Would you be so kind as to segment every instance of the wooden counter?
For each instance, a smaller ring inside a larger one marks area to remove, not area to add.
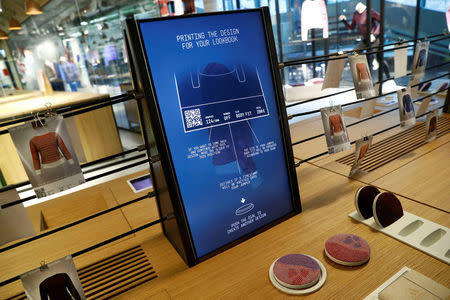
[[[101,248],[76,258],[75,263],[78,268],[137,245],[141,245],[159,277],[120,295],[115,299],[215,299],[219,298],[234,299],[279,299],[290,298],[273,287],[268,278],[268,268],[276,258],[289,253],[303,253],[314,256],[323,263],[328,273],[327,281],[319,291],[307,297],[313,299],[362,299],[403,267],[407,266],[450,288],[450,267],[446,264],[349,218],[348,214],[354,210],[354,194],[363,183],[312,164],[304,163],[297,169],[303,212],[247,241],[236,246],[192,268],[188,268],[162,233],[159,224],[118,242]],[[0,254],[0,267],[7,272],[0,273],[1,281],[37,265],[41,259],[50,260],[132,228],[135,228],[156,219],[158,215],[154,197],[120,209],[121,213],[110,213],[97,220],[79,225],[56,237],[50,237],[12,251]],[[337,265],[326,258],[323,251],[325,240],[336,233],[351,233],[364,237],[371,247],[371,259],[367,264],[357,267],[345,267]],[[449,213],[418,202],[415,198],[418,194],[399,197],[405,210],[450,228]],[[146,193],[134,194],[124,181],[137,175],[133,174],[104,184],[91,191],[96,193],[102,188],[104,195],[112,194],[118,204],[128,201]],[[0,300],[21,292],[21,284],[17,282],[0,289]],[[443,146],[431,151],[427,161],[437,161],[449,151]],[[405,182],[417,180],[408,172],[401,172],[397,175],[403,178]],[[449,186],[449,176],[441,176],[439,187]],[[429,174],[433,172],[432,165],[417,160]],[[434,185],[424,185],[421,189],[434,190]],[[436,203],[441,204],[449,199],[439,198]],[[85,193],[83,198],[89,201],[89,196]]]
[[[449,195],[450,187],[448,178],[450,178],[450,142],[447,143],[436,149],[403,166],[373,182],[373,185],[383,188],[432,206],[443,210],[450,213],[450,197]]]
[[[183,269],[181,259],[175,255],[168,242],[160,241],[157,245],[154,240],[143,244],[158,274],[158,279],[121,295],[117,299],[164,299],[168,296],[172,299],[281,299],[290,297],[273,287],[268,278],[268,268],[276,258],[289,253],[303,253],[314,256],[322,262],[327,270],[328,276],[324,286],[317,292],[307,297],[313,299],[360,299],[366,296],[403,267],[407,266],[429,277],[445,286],[450,287],[450,269],[448,265],[351,219],[347,215],[354,210],[353,197],[361,183],[336,174],[309,164],[304,164],[297,171],[304,212],[249,240],[190,269]],[[367,240],[372,250],[370,262],[359,267],[345,267],[337,265],[326,258],[323,251],[325,240],[336,233],[350,233],[358,235]],[[446,226],[450,226],[449,214],[400,197],[405,210]],[[174,271],[168,275],[165,271],[166,267]]]
[[[347,128],[350,141],[353,141],[395,125],[399,124],[399,114],[398,109],[388,113]],[[323,125],[320,114],[307,119],[289,124],[292,143],[324,133]],[[317,138],[304,142],[293,147],[294,155],[297,159],[306,159],[323,152],[327,151],[327,147],[325,135]],[[362,120],[351,115],[349,112],[362,106],[360,103],[349,107],[344,107],[344,121],[346,125]],[[374,142],[405,130],[399,126],[374,137]],[[385,111],[395,108],[395,106],[385,107],[376,106],[377,110]],[[438,99],[439,102],[433,106],[440,106],[445,102],[441,99]],[[418,111],[419,105],[414,103],[415,110]],[[325,158],[321,157],[311,161],[315,161]],[[350,150],[345,152],[345,155],[350,153]]]
[[[70,135],[81,142],[78,148],[74,142],[74,147],[81,163],[88,162],[121,152],[122,148],[111,105],[102,108],[74,116],[66,119],[66,124]],[[108,95],[76,92],[56,92],[51,96],[43,96],[38,92],[29,92],[31,93],[5,97],[0,102],[0,130],[4,130],[8,127],[1,127],[1,120],[7,118],[28,114],[33,112],[47,110],[45,103],[52,103],[51,108],[55,108],[92,101],[108,97]],[[0,168],[4,175],[7,184],[12,184],[28,180],[27,176],[9,134],[0,135]]]

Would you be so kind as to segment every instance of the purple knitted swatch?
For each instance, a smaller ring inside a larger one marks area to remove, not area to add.
[[[307,255],[299,254],[290,254],[282,257],[277,260],[274,265],[273,270],[275,276],[278,280],[282,282],[290,285],[301,286],[310,284],[315,281],[317,281],[320,275],[320,267],[318,263],[313,259]]]

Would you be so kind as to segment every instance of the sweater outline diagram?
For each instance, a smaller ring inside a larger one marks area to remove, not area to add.
[[[185,133],[228,124],[257,118],[270,116],[259,73],[256,66],[254,71],[256,76],[258,85],[256,94],[250,95],[245,95],[245,87],[241,90],[239,97],[220,99],[216,101],[211,101],[204,98],[201,100],[208,103],[196,103],[189,105],[184,105],[186,100],[183,96],[185,87],[180,86],[180,77],[174,73],[174,79],[180,110],[181,117]],[[236,77],[238,83],[242,85],[247,84],[252,84],[250,76],[245,74],[250,70],[245,70],[243,66],[239,65],[231,70],[221,74],[207,74],[204,72],[196,71],[194,76],[191,71],[189,75],[192,89],[201,89],[200,76],[210,77],[214,80],[220,80],[219,76],[232,76]],[[234,109],[235,114],[229,112]],[[230,108],[230,105],[234,106],[233,109]]]

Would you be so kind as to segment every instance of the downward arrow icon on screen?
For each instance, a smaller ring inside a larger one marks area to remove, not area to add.
[[[246,199],[245,198],[241,198],[241,203],[245,203]]]

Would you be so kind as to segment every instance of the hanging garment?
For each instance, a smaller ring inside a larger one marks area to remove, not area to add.
[[[355,66],[357,74],[358,82],[365,81],[367,81],[371,79],[370,76],[370,74],[365,63],[357,63]]]
[[[403,104],[403,113],[405,114],[410,112],[413,111],[413,106],[410,95],[409,94],[405,94],[402,98]]]
[[[450,5],[449,5],[447,10],[446,13],[446,21],[449,33],[450,31]]]
[[[61,153],[62,152],[63,156],[72,164],[72,156],[63,141],[61,137],[55,132],[50,132],[43,135],[36,136],[31,139],[29,143],[34,166],[34,169],[37,171],[41,169],[41,167],[46,168],[51,167],[55,167],[63,163]]]
[[[78,292],[71,280],[69,276],[65,273],[58,273],[46,279],[40,283],[39,288],[40,295],[42,300],[81,300],[81,297]]]
[[[340,114],[335,114],[337,115],[330,115],[329,118],[330,135],[332,136],[337,135],[341,135],[345,134],[343,123]]]
[[[367,16],[367,9],[361,13],[361,14],[356,11],[354,12],[353,17],[351,24],[347,24],[349,23],[345,20],[341,21],[344,22],[346,28],[352,30],[357,26],[361,34],[365,37],[367,32],[366,24]],[[376,35],[374,36],[378,36],[380,33],[380,14],[376,11],[373,9],[371,9],[371,17],[372,22],[371,26],[370,33]]]
[[[326,6],[324,0],[307,0],[303,2],[301,12],[301,37],[303,41],[308,40],[308,33],[309,29],[318,28],[323,29],[323,38],[328,38],[328,18]]]

